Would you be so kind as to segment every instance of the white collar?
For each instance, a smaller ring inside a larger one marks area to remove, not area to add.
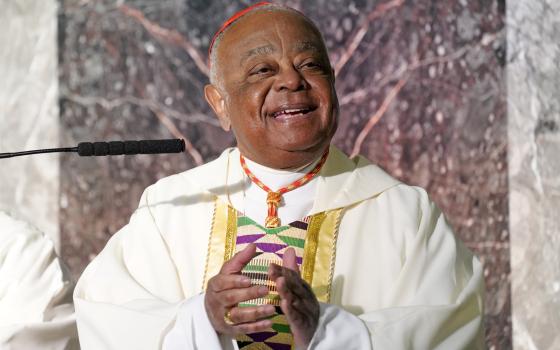
[[[376,196],[390,188],[400,183],[376,165],[372,164],[366,159],[360,156],[351,159],[331,144],[328,157],[317,178],[317,189],[313,206],[310,215],[329,210],[345,207]],[[246,182],[239,160],[239,152],[237,148],[230,148],[225,150],[219,158],[202,166],[187,171],[182,174],[191,185],[196,185],[202,190],[208,191],[228,204],[228,195],[243,190]]]
[[[245,161],[250,171],[261,181],[272,190],[275,191],[282,187],[286,186],[299,179],[313,169],[320,159],[320,157],[308,164],[298,168],[289,170],[276,169],[265,166],[251,160],[245,157]]]

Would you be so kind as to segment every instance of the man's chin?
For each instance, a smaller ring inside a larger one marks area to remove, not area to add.
[[[278,147],[279,150],[286,153],[291,154],[295,156],[299,154],[302,155],[320,156],[329,145],[330,143],[330,137],[328,140],[322,138],[318,140],[308,140],[305,142],[295,142],[287,143]]]

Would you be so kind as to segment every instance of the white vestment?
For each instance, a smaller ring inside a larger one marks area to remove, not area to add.
[[[78,348],[77,333],[71,296],[72,284],[64,274],[62,266],[55,253],[52,241],[37,230],[24,222],[16,220],[0,211],[0,350],[28,350],[41,349],[64,350]]]
[[[402,184],[363,158],[349,159],[332,146],[328,159],[314,182],[314,197],[308,215],[344,207],[340,220],[329,304],[322,304],[319,326],[310,346],[314,349],[483,349],[483,279],[481,264],[454,236],[441,214],[422,189]],[[233,341],[214,332],[204,312],[202,286],[215,202],[229,203],[239,211],[246,211],[240,204],[246,184],[236,148],[225,151],[218,159],[200,167],[161,180],[146,189],[130,223],[113,236],[105,248],[83,273],[74,293],[81,349],[157,349],[178,344],[184,349],[205,349],[236,348]]]

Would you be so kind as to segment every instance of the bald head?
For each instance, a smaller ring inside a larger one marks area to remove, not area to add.
[[[235,20],[215,37],[209,54],[210,72],[210,82],[218,87],[222,88],[221,70],[223,65],[227,59],[227,53],[223,54],[220,54],[220,50],[223,40],[233,28],[240,25],[250,17],[259,15],[260,16],[273,16],[282,13],[299,19],[301,25],[306,26],[313,31],[315,35],[319,38],[323,49],[326,54],[326,47],[322,36],[319,30],[313,21],[298,11],[285,5],[273,4],[266,4],[252,9]],[[254,28],[254,30],[258,30],[260,28]]]

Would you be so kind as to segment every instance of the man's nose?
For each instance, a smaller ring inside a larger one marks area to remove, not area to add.
[[[307,82],[301,73],[293,66],[289,66],[281,69],[277,76],[275,84],[275,89],[278,91],[294,91],[305,90],[308,86]]]

